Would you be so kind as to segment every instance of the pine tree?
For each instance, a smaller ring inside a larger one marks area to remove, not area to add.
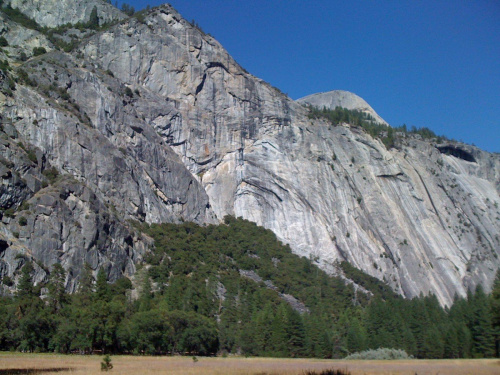
[[[50,322],[47,315],[44,310],[44,305],[38,294],[35,290],[31,274],[34,270],[33,266],[31,262],[27,262],[21,270],[21,276],[16,296],[16,316],[18,320],[18,325],[14,334],[19,343],[19,349],[27,351],[46,350],[48,346],[48,337],[50,337]]]
[[[472,299],[473,306],[472,315],[472,320],[470,323],[470,328],[472,336],[472,355],[479,358],[486,357],[490,357],[494,355],[494,337],[492,327],[492,317],[488,298],[479,284]]]
[[[303,356],[304,350],[303,350],[305,339],[305,335],[303,323],[302,318],[299,313],[287,305],[286,307],[287,311],[287,317],[286,321],[287,323],[285,329],[287,336],[288,352],[290,357],[299,357]]]
[[[107,281],[107,276],[105,271],[102,267],[98,272],[97,276],[96,285],[96,296],[97,300],[106,301],[107,303],[110,299],[110,290],[109,285]]]
[[[450,359],[459,358],[460,353],[459,350],[459,345],[457,331],[454,324],[452,322],[447,328],[444,338],[444,348],[443,357],[446,358],[452,358]]]
[[[423,342],[420,354],[422,358],[435,359],[439,359],[443,357],[444,349],[444,342],[440,332],[436,326],[432,325],[425,331],[423,338]]]
[[[332,352],[332,345],[331,340],[328,334],[329,330],[325,323],[325,319],[320,319],[320,314],[312,314],[304,321],[305,331],[305,355],[309,357],[324,358],[331,358]]]
[[[496,276],[493,283],[491,297],[491,307],[492,321],[493,333],[495,341],[495,353],[496,357],[500,357],[500,267],[497,271]]]
[[[67,302],[67,297],[65,289],[65,271],[62,266],[56,262],[50,275],[48,286],[48,296],[49,304],[53,312],[57,312],[61,310],[62,306]]]
[[[408,325],[412,332],[414,336],[416,344],[416,356],[419,358],[425,358],[426,348],[426,332],[431,324],[424,301],[424,297],[422,295],[418,298],[415,298],[409,302],[409,314],[407,319],[408,321]]]
[[[94,279],[90,265],[87,263],[85,263],[84,267],[79,279],[79,284],[78,293],[80,298],[84,298],[88,302],[94,291]]]
[[[96,6],[94,6],[91,12],[88,24],[88,27],[95,30],[99,28],[99,20]]]
[[[347,333],[347,343],[348,351],[351,353],[359,352],[363,351],[367,349],[367,334],[357,318],[351,320]]]
[[[133,16],[135,12],[135,8],[126,3],[123,3],[121,8],[122,12],[123,12],[129,16]]]
[[[416,355],[417,350],[417,346],[415,338],[412,331],[411,330],[405,322],[402,333],[402,344],[401,346],[408,354],[412,355]]]
[[[262,310],[257,313],[255,319],[255,341],[259,350],[259,355],[269,355],[274,348],[271,344],[272,329],[271,329],[274,319],[274,314],[273,309],[271,303],[267,303]]]
[[[220,315],[219,332],[219,338],[221,350],[231,351],[236,343],[236,331],[238,324],[238,313],[236,305],[236,300],[234,294],[227,293],[221,307],[222,314]],[[254,353],[247,353],[247,351],[252,351],[252,348],[247,346],[248,342],[245,338],[245,353],[250,354]]]
[[[151,282],[149,278],[149,275],[146,274],[143,281],[142,290],[139,299],[139,311],[149,311],[153,307],[152,302],[152,289]]]
[[[273,354],[273,356],[284,357],[288,356],[288,347],[287,343],[288,339],[286,329],[287,324],[288,326],[286,306],[285,303],[281,303],[278,307],[271,326],[270,346]]]
[[[459,358],[471,358],[472,338],[471,332],[465,323],[460,323],[457,327],[457,338],[458,344]]]
[[[23,267],[21,271],[21,275],[19,283],[17,287],[17,291],[16,295],[19,300],[26,298],[31,298],[35,296],[34,287],[31,274],[34,270],[32,263],[29,260]]]

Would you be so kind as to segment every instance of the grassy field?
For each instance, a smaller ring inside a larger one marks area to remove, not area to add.
[[[478,360],[413,360],[391,361],[352,361],[330,360],[293,359],[247,358],[211,358],[199,357],[196,363],[191,357],[151,357],[129,356],[113,356],[112,361],[114,367],[109,374],[135,375],[140,374],[158,374],[191,375],[196,374],[219,375],[233,374],[240,375],[283,375],[287,374],[298,375],[307,370],[340,369],[347,370],[353,375],[391,374],[396,375],[467,375],[481,375],[500,374],[500,360],[496,359]],[[103,374],[100,369],[101,356],[54,355],[43,354],[0,353],[0,375],[11,374],[42,374],[47,375],[56,374],[60,375],[73,374]],[[21,371],[7,371],[12,369]]]

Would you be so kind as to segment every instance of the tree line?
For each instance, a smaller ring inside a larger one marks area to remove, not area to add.
[[[308,104],[308,118],[315,119],[321,118],[325,119],[334,125],[338,125],[344,123],[363,128],[369,134],[375,138],[380,138],[388,150],[395,146],[395,133],[399,133],[419,135],[422,139],[435,139],[439,144],[448,138],[436,135],[436,133],[427,127],[418,128],[414,126],[409,127],[405,124],[398,127],[393,127],[377,122],[370,114],[357,110],[352,110],[338,106],[334,109],[330,109],[325,107],[319,108]]]
[[[47,283],[33,285],[33,265],[28,259],[23,266],[15,295],[0,297],[0,350],[9,350],[50,352],[214,355],[228,353],[256,356],[340,358],[355,352],[383,347],[401,349],[418,358],[461,358],[498,356],[500,317],[500,275],[496,278],[493,292],[488,296],[480,287],[465,298],[456,298],[451,308],[442,308],[435,296],[422,296],[409,300],[397,296],[377,280],[343,265],[345,271],[371,290],[372,294],[357,292],[339,278],[328,275],[315,266],[311,260],[292,254],[289,247],[280,243],[273,233],[245,220],[227,217],[224,224],[200,227],[192,223],[152,225],[137,225],[137,229],[155,238],[155,249],[146,258],[146,262],[136,275],[138,298],[132,298],[132,283],[126,277],[109,284],[104,269],[99,270],[95,279],[91,268],[87,264],[80,274],[78,291],[71,295],[65,292],[65,270],[58,264],[54,265]],[[290,303],[290,295],[303,303],[302,308]],[[1,283],[11,284],[12,280],[4,278]]]

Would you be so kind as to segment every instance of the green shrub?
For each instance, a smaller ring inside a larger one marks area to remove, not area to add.
[[[36,86],[36,82],[30,78],[28,74],[24,69],[21,68],[17,70],[19,80],[30,86]]]
[[[8,276],[4,276],[2,279],[2,283],[7,286],[9,286],[9,287],[14,285],[14,283],[12,279]]]
[[[104,357],[102,362],[101,363],[101,371],[108,371],[112,369],[113,367],[113,366],[111,362],[111,358],[110,358],[109,354]]]
[[[28,222],[27,223],[27,219],[23,216],[21,216],[18,221],[19,225],[22,226],[26,226]]]
[[[16,86],[16,85],[13,79],[9,77],[8,77],[7,81],[8,87],[8,89],[13,90],[15,90]]]
[[[408,355],[405,350],[397,349],[384,348],[380,348],[372,351],[372,349],[360,352],[353,353],[344,359],[351,360],[387,360],[410,359],[414,357]]]
[[[34,47],[33,50],[33,56],[37,56],[42,55],[48,52],[46,50],[44,47]]]
[[[0,36],[0,47],[7,47],[9,45],[8,42],[4,36]]]
[[[8,61],[6,60],[2,60],[4,61],[0,61],[0,69],[4,71],[8,71],[12,69],[11,68]]]
[[[29,205],[28,201],[23,201],[19,208],[19,211],[23,211],[31,209],[30,208],[30,203]]]
[[[59,173],[55,167],[50,167],[52,168],[45,169],[42,173],[49,181],[51,184],[55,182],[59,176]]]
[[[37,157],[35,152],[32,150],[30,150],[27,152],[29,160],[36,164],[37,163],[38,163]]]
[[[142,12],[137,12],[134,16],[138,21],[139,22],[145,24],[145,13],[141,11]]]
[[[60,95],[63,100],[68,101],[70,98],[70,96],[66,88],[61,88],[58,90]]]
[[[15,216],[15,211],[13,207],[10,208],[4,211],[4,216],[8,217],[12,217],[11,218]]]

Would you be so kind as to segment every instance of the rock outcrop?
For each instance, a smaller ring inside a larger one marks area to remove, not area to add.
[[[353,93],[342,90],[334,90],[328,92],[318,93],[306,96],[296,101],[302,104],[308,104],[321,109],[325,107],[331,109],[338,107],[346,108],[350,110],[356,110],[364,113],[372,117],[378,123],[387,125],[387,122],[380,117],[375,111],[365,100]]]
[[[344,260],[391,285],[399,293],[407,297],[433,292],[444,305],[481,283],[488,288],[500,263],[500,157],[457,142],[442,144],[407,134],[396,134],[396,147],[388,150],[380,140],[349,124],[337,126],[307,117],[308,110],[265,82],[245,72],[215,39],[188,23],[172,8],[165,4],[138,18],[130,18],[87,38],[72,53],[53,52],[28,60],[22,67],[29,77],[12,94],[1,99],[2,112],[27,148],[35,153],[37,162],[25,167],[26,158],[14,144],[4,152],[6,181],[0,199],[4,209],[14,208],[14,218],[5,218],[0,230],[7,248],[0,252],[0,273],[13,275],[21,260],[15,253],[31,256],[46,268],[59,261],[71,270],[67,285],[76,286],[79,267],[87,260],[95,269],[106,266],[112,278],[133,273],[135,264],[147,250],[149,242],[125,220],[129,219],[150,222],[189,220],[201,223],[216,222],[228,214],[243,217],[270,229],[297,254],[309,257],[331,273],[340,272],[336,262]],[[61,178],[43,188],[49,168],[55,168]],[[20,209],[23,199],[30,205],[29,214]]]
[[[33,48],[42,47],[49,51],[53,49],[52,43],[48,40],[46,36],[35,30],[25,28],[7,18],[4,14],[0,12],[0,34],[5,37],[9,45],[8,50],[9,54],[19,58],[22,51],[27,57],[31,57],[32,55]]]
[[[18,9],[28,17],[36,22],[43,27],[56,27],[67,24],[87,23],[93,10],[95,7],[97,11],[97,15],[100,24],[121,20],[127,18],[127,16],[109,3],[101,0],[5,0],[4,4]]]

